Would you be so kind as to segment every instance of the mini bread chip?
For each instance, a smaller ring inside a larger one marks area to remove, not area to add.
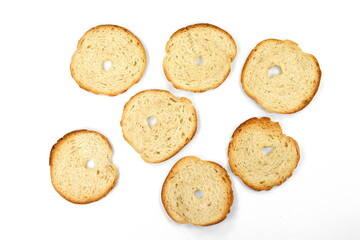
[[[110,144],[104,135],[94,131],[84,130],[79,130],[68,133],[62,138],[58,140],[56,144],[52,147],[50,155],[50,173],[52,183],[55,189],[62,197],[71,202],[79,204],[91,203],[100,199],[107,195],[114,187],[118,178],[118,170],[111,162],[112,150]]]
[[[168,91],[160,90],[148,90],[135,94],[125,105],[121,121],[123,135],[125,139],[141,156],[144,161],[151,163],[158,163],[167,160],[183,148],[193,137],[197,128],[197,117],[195,109],[189,99],[183,97],[177,98]]]
[[[161,194],[163,206],[168,214],[175,222],[182,223],[189,223],[202,226],[210,225],[218,223],[224,220],[229,212],[233,202],[233,194],[230,177],[228,175],[226,170],[218,164],[210,161],[205,161],[193,156],[183,158],[176,163],[171,170],[165,180],[163,185]]]
[[[294,41],[287,40],[283,41],[274,39],[269,39],[261,42],[252,50],[245,63],[242,71],[241,80],[242,86],[245,92],[259,104],[263,108],[268,112],[283,113],[287,114],[299,111],[308,105],[313,98],[317,91],[320,83],[321,75],[321,71],[318,62],[314,56],[303,52]]]
[[[227,32],[213,25],[207,24],[195,24],[181,29],[174,33],[171,37],[166,46],[166,55],[163,61],[163,66],[164,72],[168,80],[172,83],[175,88],[196,92],[202,92],[216,88],[224,82],[230,72],[232,62],[236,56],[237,48],[235,41]]]
[[[297,166],[300,156],[300,151],[297,143],[294,139],[283,134],[280,126],[277,122],[273,122],[268,118],[264,117],[259,119],[255,118],[250,119],[241,124],[235,131],[229,144],[228,153],[230,168],[245,184],[251,188],[259,191],[264,190],[270,190],[272,187],[280,185],[288,178],[292,175],[293,171]]]
[[[123,93],[140,80],[145,70],[146,62],[146,54],[143,46],[138,38],[127,29],[114,25],[101,25],[88,30],[79,41],[75,52],[72,57],[70,67],[72,76],[79,86],[84,89],[93,93],[114,96]]]

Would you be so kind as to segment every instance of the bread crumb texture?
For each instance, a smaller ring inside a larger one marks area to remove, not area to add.
[[[318,62],[314,56],[303,52],[294,41],[287,40],[283,41],[274,39],[269,39],[261,42],[254,48],[248,57],[242,71],[241,80],[244,91],[252,98],[263,108],[269,112],[284,113],[293,113],[299,111],[308,105],[313,98],[317,91],[320,83],[321,75],[321,71]],[[268,72],[272,67],[277,67],[281,72],[274,76]]]
[[[175,88],[196,92],[201,92],[218,87],[227,77],[230,72],[231,64],[236,55],[237,49],[236,43],[229,33],[213,25],[207,24],[196,24],[181,29],[174,33],[171,37],[166,46],[166,55],[163,61],[163,69],[168,80],[172,83]]]
[[[111,163],[112,151],[110,144],[104,135],[94,131],[84,130],[78,130],[67,134],[56,143],[52,148],[50,155],[50,172],[52,184],[57,192],[66,199],[71,202],[81,204],[90,203],[98,200],[108,194],[115,185],[118,178],[118,169]],[[93,162],[94,166],[89,167],[88,162],[89,160]]]
[[[145,70],[146,62],[146,55],[145,50],[139,39],[127,29],[114,25],[101,25],[88,30],[79,41],[75,52],[72,57],[70,66],[71,74],[74,79],[78,84],[82,88],[93,93],[114,96],[124,92],[140,80]]]
[[[228,153],[230,167],[234,174],[240,177],[243,182],[251,188],[258,190],[269,190],[273,187],[281,184],[292,175],[293,171],[296,167],[300,158],[300,151],[297,143],[294,139],[283,134],[280,126],[277,122],[273,122],[268,118],[264,117],[259,119],[255,118],[250,119],[241,124],[235,131],[229,144]],[[263,148],[271,148],[270,153],[263,153]]]
[[[139,93],[132,97],[125,105],[121,121],[123,135],[126,140],[141,156],[144,161],[152,163],[158,163],[167,160],[183,148],[193,137],[197,128],[197,117],[195,109],[189,99],[183,97],[179,98],[167,91],[161,90],[147,90]],[[149,119],[154,119],[156,123],[149,124]]]
[[[196,157],[190,156],[181,159],[175,164],[169,173],[164,182],[162,190],[162,202],[167,213],[173,220],[179,223],[190,223],[194,225],[198,225],[203,226],[215,224],[225,219],[227,214],[230,212],[230,208],[233,202],[233,193],[231,185],[231,181],[225,169],[216,163],[202,160]],[[201,197],[196,196],[196,191],[200,191],[203,193]]]

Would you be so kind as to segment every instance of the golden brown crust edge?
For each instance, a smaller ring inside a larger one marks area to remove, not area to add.
[[[128,100],[124,106],[123,110],[123,114],[120,123],[121,128],[123,125],[123,116],[129,102],[134,98],[144,93],[145,92],[151,91],[158,92],[163,92],[168,93],[170,94],[176,98],[186,102],[192,105],[192,109],[195,117],[194,122],[195,120],[195,127],[191,135],[181,148],[180,148],[176,150],[168,157],[160,161],[153,162],[142,158],[145,162],[150,163],[160,163],[165,161],[171,158],[177,154],[180,151],[192,140],[196,133],[197,132],[198,122],[197,114],[195,108],[192,103],[188,98],[182,97],[179,98],[174,95],[170,92],[166,90],[156,89],[151,89],[147,90],[144,90],[140,92],[137,93]],[[122,133],[124,138],[129,145],[132,146],[132,141],[129,140],[125,135],[122,127]],[[138,152],[134,149],[135,151],[141,155],[143,154],[139,152]]]
[[[113,183],[107,190],[107,191],[97,197],[91,198],[88,201],[84,202],[77,201],[73,199],[69,198],[63,194],[56,188],[54,183],[52,181],[52,184],[57,193],[63,197],[63,198],[72,203],[77,204],[87,204],[95,202],[100,200],[106,196],[107,195],[108,195],[111,190],[115,187],[117,179],[118,179],[118,175],[117,174],[116,178]]]
[[[235,47],[235,51],[233,55],[231,57],[231,62],[234,60],[237,54],[237,46],[235,41],[231,35],[223,29],[220,28],[214,25],[206,23],[197,23],[199,24],[195,24],[184,27],[178,30],[174,33],[171,36],[167,43],[165,50],[167,55],[168,53],[168,45],[171,39],[181,33],[190,29],[200,27],[207,27],[215,29],[222,32],[223,33],[229,37],[233,43]],[[218,83],[217,84],[212,86],[205,89],[197,90],[191,89],[187,89],[183,88],[175,83],[171,78],[166,70],[166,69],[163,61],[163,70],[166,77],[176,89],[195,92],[195,93],[199,93],[218,88],[228,77],[231,71],[231,63],[230,66],[229,71],[225,74],[224,78]]]
[[[50,171],[51,181],[54,188],[58,194],[68,201],[75,204],[87,204],[98,201],[99,200],[106,196],[115,186],[118,179],[118,172],[116,169],[116,176],[112,185],[110,186],[109,187],[107,191],[97,197],[92,198],[85,202],[76,201],[70,198],[69,198],[60,192],[57,188],[56,184],[53,183],[52,162],[53,156],[57,150],[58,146],[59,145],[68,138],[79,133],[94,133],[98,135],[105,140],[105,141],[111,150],[112,152],[112,148],[110,143],[106,137],[102,134],[98,132],[90,130],[82,129],[81,130],[77,130],[67,133],[54,144],[51,150],[49,160]],[[111,166],[114,167],[112,163],[110,162]]]
[[[296,168],[300,159],[300,151],[299,146],[296,140],[289,136],[286,136],[282,131],[281,127],[278,122],[272,122],[271,119],[267,117],[258,118],[254,117],[247,120],[239,125],[234,132],[231,138],[231,140],[228,147],[228,151],[229,165],[232,172],[241,179],[244,183],[244,184],[253,189],[258,191],[267,190],[267,191],[272,189],[273,187],[278,186],[285,182],[286,180],[292,176],[293,172]],[[268,121],[271,121],[271,123],[275,124],[281,132],[281,135],[285,137],[293,142],[296,148],[297,152],[297,156],[296,163],[292,171],[282,180],[281,179],[277,182],[271,186],[258,187],[250,182],[243,176],[240,175],[240,174],[233,165],[233,160],[231,159],[230,152],[231,149],[233,144],[233,140],[235,136],[241,132],[243,128],[255,121],[262,120],[264,124],[268,124]]]
[[[269,112],[273,112],[263,107],[263,103],[248,91],[247,90],[244,84],[244,74],[248,65],[249,60],[253,57],[252,56],[257,49],[259,47],[263,44],[268,41],[273,41],[282,42],[286,41],[295,45],[298,46],[298,44],[290,40],[267,39],[266,39],[257,44],[253,50],[251,51],[246,60],[243,67],[240,79],[241,84],[243,89],[247,95],[251,98],[259,105],[264,109]],[[295,113],[301,110],[307,106],[309,104],[316,94],[318,90],[320,83],[322,73],[320,67],[320,66],[316,58],[311,54],[307,54],[309,53],[301,52],[304,54],[313,59],[317,67],[318,77],[316,80],[316,84],[313,92],[308,99],[304,100],[304,103],[297,108],[287,111],[280,111],[276,113],[286,114],[290,114]]]
[[[167,54],[168,52],[168,45],[170,40],[174,37],[183,32],[185,32],[194,28],[203,27],[212,28],[217,30],[223,33],[229,37],[233,43],[235,47],[235,50],[234,55],[231,56],[231,58],[232,62],[235,58],[237,53],[237,46],[235,41],[231,35],[228,32],[221,28],[211,24],[207,23],[196,23],[198,24],[189,25],[185,27],[181,28],[171,35],[171,36],[166,45],[166,49],[165,50]]]
[[[190,89],[183,88],[175,83],[168,74],[165,68],[163,66],[164,72],[164,73],[169,82],[177,89],[181,90],[190,91],[195,93],[199,93],[204,92],[209,90],[214,89],[220,86],[227,78],[231,71],[231,66],[226,74],[223,80],[219,82],[219,83],[205,89],[198,90]]]
[[[88,34],[89,33],[99,28],[106,27],[114,28],[118,28],[126,32],[127,34],[132,35],[139,44],[142,54],[144,61],[144,66],[139,77],[133,81],[131,85],[126,89],[121,91],[115,91],[111,93],[106,93],[89,88],[82,84],[76,79],[74,71],[71,63],[70,65],[70,70],[71,76],[75,81],[78,85],[81,88],[86,91],[99,95],[116,96],[125,92],[137,83],[138,83],[143,76],[146,69],[147,63],[146,51],[142,43],[138,37],[129,30],[123,27],[115,25],[108,24],[104,25],[100,25],[92,28],[85,32],[85,34],[81,37],[79,41],[78,40],[77,48],[72,56],[71,61],[72,64],[74,56],[77,54],[78,49],[80,49],[84,40]]]
[[[70,136],[75,135],[81,133],[93,133],[99,135],[107,144],[110,149],[112,149],[111,145],[108,139],[102,134],[96,131],[84,129],[79,129],[81,130],[75,130],[70,132],[66,134],[55,143],[52,147],[50,154],[49,162],[49,166],[52,166],[52,161],[53,155],[55,152],[58,145],[62,143],[62,142],[67,140],[67,138],[72,137]]]
[[[195,158],[199,161],[203,161],[214,165],[218,167],[223,172],[226,177],[228,189],[230,193],[230,195],[228,199],[228,204],[224,213],[220,218],[214,221],[207,224],[197,224],[197,226],[208,226],[216,224],[224,220],[230,212],[231,206],[232,206],[234,197],[232,187],[231,188],[232,183],[230,177],[227,172],[226,169],[219,164],[215,162],[210,161],[202,160],[194,156],[186,156],[188,157],[184,157],[177,162],[175,164],[171,169],[166,178],[163,184],[161,192],[161,200],[165,210],[172,220],[178,223],[182,224],[189,223],[185,221],[181,222],[177,221],[175,217],[171,215],[171,211],[169,211],[169,207],[166,203],[164,195],[165,195],[164,190],[170,178],[174,175],[174,171],[178,168],[181,163],[181,161],[185,159],[186,158]]]

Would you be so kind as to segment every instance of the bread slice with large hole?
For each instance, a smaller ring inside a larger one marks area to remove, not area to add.
[[[236,55],[237,49],[236,43],[229,33],[213,25],[207,24],[195,24],[181,29],[175,32],[171,37],[166,46],[166,55],[163,61],[163,66],[164,72],[168,80],[172,83],[175,88],[196,92],[202,92],[216,88],[224,82],[230,72],[231,67],[231,63],[234,59]]]
[[[269,112],[283,113],[287,114],[299,111],[308,105],[316,93],[320,84],[321,72],[318,62],[314,56],[303,52],[294,41],[287,40],[283,41],[274,39],[269,39],[261,42],[252,50],[245,63],[242,71],[241,80],[244,91],[252,98],[263,108]]]
[[[205,161],[193,156],[189,156],[181,159],[173,166],[165,180],[163,185],[161,194],[163,206],[170,217],[175,221],[179,223],[190,223],[194,225],[199,225],[204,226],[218,223],[225,219],[230,210],[233,202],[233,193],[231,185],[231,181],[225,169],[215,162]]]
[[[195,109],[190,100],[184,97],[178,98],[169,92],[162,90],[148,90],[135,94],[125,105],[121,121],[123,135],[125,139],[141,156],[144,161],[151,163],[158,163],[167,160],[183,148],[193,137],[197,128],[197,117]]]
[[[78,130],[69,133],[57,141],[57,143],[52,147],[50,155],[50,173],[52,183],[55,189],[62,197],[71,202],[79,204],[91,203],[100,199],[107,195],[114,187],[118,178],[118,169],[111,163],[112,151],[111,145],[105,136],[97,132],[88,130]],[[93,166],[88,163],[92,162]]]
[[[114,96],[124,92],[140,80],[145,70],[146,62],[146,54],[143,46],[139,39],[132,33],[128,30],[122,27],[114,25],[101,25],[88,30],[79,41],[75,52],[72,57],[70,67],[72,76],[79,86],[84,89],[93,93]]]
[[[261,118],[253,118],[248,120],[243,123],[235,130],[228,148],[228,153],[230,168],[247,186],[256,190],[269,190],[273,187],[281,184],[292,175],[293,171],[297,166],[300,156],[300,151],[297,142],[292,138],[283,134],[279,123],[273,122],[267,117]]]

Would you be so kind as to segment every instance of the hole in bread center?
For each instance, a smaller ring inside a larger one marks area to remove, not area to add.
[[[152,129],[154,125],[155,125],[157,121],[156,117],[152,116],[151,116],[147,118],[147,124],[150,129]]]
[[[102,68],[106,71],[110,70],[111,66],[112,68],[112,62],[110,60],[106,60],[102,62]]]
[[[268,69],[268,76],[270,79],[282,73],[281,68],[279,66],[275,65],[274,66]]]
[[[204,58],[203,60],[202,56],[200,56],[195,60],[195,64],[198,66],[203,66],[204,64]]]
[[[91,159],[87,161],[86,166],[87,169],[93,169],[95,165],[93,159],[92,161]]]
[[[266,146],[262,147],[261,151],[263,155],[267,156],[276,148],[274,147],[264,147]]]
[[[203,198],[204,194],[201,190],[197,189],[199,190],[197,190],[194,192],[194,196],[199,199]]]

